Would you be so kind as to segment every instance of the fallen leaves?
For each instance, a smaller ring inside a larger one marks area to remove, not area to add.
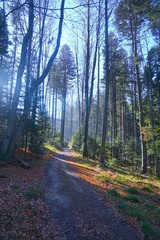
[[[27,170],[15,165],[10,165],[2,167],[1,170],[6,177],[7,178],[0,178],[0,239],[9,239],[14,240],[21,239],[26,240],[33,239],[57,239],[53,237],[57,235],[56,230],[57,232],[55,221],[50,217],[48,209],[42,198],[42,194],[43,186],[42,181],[44,172],[46,165],[43,161],[43,164],[38,164],[40,165]],[[48,159],[47,155],[45,159]]]

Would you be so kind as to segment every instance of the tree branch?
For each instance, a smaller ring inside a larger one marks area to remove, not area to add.
[[[60,17],[58,32],[56,47],[53,53],[50,58],[46,67],[42,74],[37,80],[35,79],[34,79],[31,89],[32,90],[34,91],[38,85],[39,85],[43,82],[45,78],[48,74],[51,67],[56,57],[60,47],[60,43],[62,32],[62,27],[64,15],[64,8],[65,0],[62,0],[61,4]]]

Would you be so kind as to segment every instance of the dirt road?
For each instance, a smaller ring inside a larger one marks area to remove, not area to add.
[[[53,237],[53,239],[81,240],[107,240],[113,239],[136,240],[140,239],[127,223],[121,220],[110,206],[105,204],[99,197],[99,196],[93,187],[87,183],[82,180],[76,173],[76,171],[71,164],[67,163],[71,158],[71,154],[69,150],[65,149],[66,150],[56,153],[46,174],[46,187],[45,198],[50,206],[50,210],[53,217],[56,220],[59,227],[59,232],[57,238]]]

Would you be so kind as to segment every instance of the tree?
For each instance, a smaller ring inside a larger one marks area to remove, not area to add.
[[[9,40],[8,39],[8,32],[7,23],[6,21],[4,9],[0,8],[0,54],[1,56],[6,54],[7,52]]]
[[[75,71],[75,67],[74,58],[72,53],[68,45],[64,45],[61,49],[59,54],[58,63],[59,67],[60,85],[62,100],[61,120],[61,139],[62,143],[64,142],[64,138],[65,122],[66,106],[66,102],[67,92],[70,86],[71,86],[71,82],[75,77],[76,72]]]
[[[109,20],[108,11],[108,0],[106,0],[105,3],[105,99],[103,115],[103,127],[102,131],[101,146],[100,161],[100,165],[103,167],[105,164],[105,151],[107,127],[108,113],[108,103],[109,85],[109,54],[108,37],[108,18]]]
[[[20,65],[19,66],[17,76],[17,81],[14,95],[12,104],[12,108],[9,116],[7,128],[6,133],[3,140],[1,151],[2,154],[7,155],[12,155],[17,140],[20,135],[22,134],[25,120],[24,117],[24,113],[22,117],[23,121],[17,126],[16,127],[17,112],[17,108],[20,95],[21,85],[22,78],[25,66],[26,60],[27,48],[28,42],[32,34],[33,28],[32,30],[33,24],[33,11],[34,7],[33,4],[33,0],[30,0],[29,5],[30,9],[29,14],[29,26],[27,32],[24,37],[22,46],[21,55]],[[31,86],[28,93],[29,95],[28,99],[30,100],[27,104],[27,106],[24,106],[25,111],[30,111],[32,97],[34,92],[38,85],[39,85],[43,82],[47,75],[53,63],[53,62],[57,55],[60,46],[60,42],[62,33],[62,27],[64,11],[64,6],[65,0],[62,0],[61,5],[60,12],[60,16],[58,32],[57,41],[55,49],[48,62],[46,67],[39,78],[33,79],[32,82]]]
[[[152,0],[150,4],[150,11],[148,11],[147,16],[149,16],[148,18],[150,22],[150,25],[151,31],[157,44],[160,45],[160,6],[158,2]]]
[[[139,120],[139,124],[140,136],[141,148],[142,168],[142,172],[145,173],[147,172],[147,165],[146,148],[145,143],[143,137],[142,129],[144,125],[143,107],[142,102],[142,93],[140,73],[140,62],[138,52],[138,36],[140,32],[140,28],[144,20],[144,15],[142,9],[143,4],[142,1],[136,2],[132,0],[127,1],[127,3],[122,0],[121,0],[116,9],[115,15],[116,19],[116,25],[123,36],[130,40],[132,45],[132,51],[134,58],[135,67],[136,79],[138,94],[138,98]],[[145,4],[148,4],[148,1],[145,1]]]

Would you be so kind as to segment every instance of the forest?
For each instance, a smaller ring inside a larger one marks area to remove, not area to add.
[[[98,158],[101,166],[105,166],[110,159],[121,162],[126,161],[139,165],[142,173],[147,173],[148,168],[159,177],[160,171],[160,125],[160,81],[160,72],[159,68],[160,60],[160,17],[160,4],[156,1],[149,0],[143,1],[130,0],[124,1],[91,1],[76,1],[65,8],[65,1],[52,3],[48,0],[40,1],[1,1],[0,22],[1,35],[0,40],[1,69],[0,90],[0,161],[7,161],[13,156],[17,149],[24,149],[24,160],[26,150],[29,149],[33,152],[43,152],[43,142],[57,142],[62,146],[68,143],[73,148],[82,152],[84,157],[90,156],[94,158]],[[64,33],[70,35],[70,42],[62,45],[63,27]]]
[[[160,173],[160,4],[159,0],[33,0],[0,0],[0,239],[19,240],[38,239],[56,240],[75,239],[148,239],[156,240],[160,239],[159,227],[160,223],[159,199],[160,187],[159,183]],[[101,198],[107,203],[105,208]]]

